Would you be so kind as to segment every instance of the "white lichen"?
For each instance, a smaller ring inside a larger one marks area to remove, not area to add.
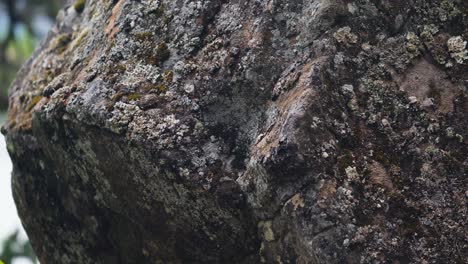
[[[262,231],[261,233],[263,234],[263,238],[268,242],[274,241],[275,239],[274,233],[272,229],[272,222],[270,221],[261,221],[260,223],[259,221],[258,228]]]
[[[460,36],[454,36],[456,37],[451,37],[447,42],[447,47],[451,57],[455,60],[456,63],[461,64],[466,60],[468,59],[468,51],[466,50],[466,46],[467,42]]]
[[[352,181],[358,179],[359,177],[359,175],[355,167],[347,166],[349,167],[345,168],[345,172],[348,179]]]
[[[351,28],[348,26],[347,26],[337,30],[334,34],[334,38],[340,43],[342,43],[346,45],[352,44],[356,44],[358,41],[358,36],[355,34],[351,32]]]

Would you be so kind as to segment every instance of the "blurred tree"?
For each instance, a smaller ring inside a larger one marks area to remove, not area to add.
[[[3,246],[0,252],[0,258],[4,263],[8,264],[12,264],[13,259],[21,257],[29,259],[32,263],[36,263],[36,257],[32,248],[28,241],[22,241],[19,237],[19,231],[17,230],[9,236],[7,238],[3,243]]]
[[[52,23],[59,9],[66,1],[62,0],[0,0],[0,110],[7,108],[7,90],[17,71],[32,52],[36,44]]]
[[[32,52],[35,46],[47,31],[50,26],[53,22],[58,11],[64,4],[66,0],[0,0],[0,112],[4,110],[8,107],[8,102],[7,98],[8,88],[15,77],[17,71]],[[11,264],[13,259],[19,257],[26,257],[36,264],[36,258],[29,242],[19,240],[18,231],[16,231],[5,239],[2,248],[0,248],[0,263]]]

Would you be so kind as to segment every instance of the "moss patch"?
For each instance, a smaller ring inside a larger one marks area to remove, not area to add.
[[[84,38],[88,35],[89,31],[89,28],[84,28],[86,29],[83,29],[75,40],[73,45],[73,49],[74,48],[81,45],[82,42]]]
[[[157,85],[147,82],[149,83],[145,83],[140,87],[140,91],[148,93],[147,92],[155,91],[161,93],[166,92],[168,89],[168,87],[162,84],[157,84]]]
[[[69,34],[59,34],[54,41],[53,49],[59,54],[62,54],[67,48],[71,40],[71,35]]]
[[[162,42],[157,46],[156,50],[156,54],[155,59],[156,59],[156,63],[162,63],[169,59],[170,55],[170,52],[166,43]]]
[[[76,0],[74,4],[73,5],[74,9],[79,13],[82,13],[85,7],[86,1],[87,0]]]
[[[133,100],[137,100],[141,98],[141,94],[135,93],[131,93],[133,94],[129,94],[127,97],[127,99],[131,101]]]
[[[172,83],[173,79],[174,76],[173,71],[169,70],[165,70],[163,76],[164,81],[167,83]]]
[[[145,31],[147,32],[138,32],[134,34],[135,38],[139,41],[142,42],[149,41],[151,40],[153,36],[151,32]]]
[[[155,88],[160,92],[162,93],[167,91],[168,89],[166,86],[162,85],[157,85]]]
[[[111,75],[120,74],[125,73],[126,69],[126,68],[125,64],[121,63],[118,63],[108,68],[108,74]]]
[[[31,111],[43,97],[44,96],[37,95],[39,96],[36,96],[32,97],[31,102],[27,105],[26,110],[27,111]]]
[[[44,74],[44,79],[46,82],[47,83],[51,82],[55,77],[55,73],[51,70],[46,70]]]

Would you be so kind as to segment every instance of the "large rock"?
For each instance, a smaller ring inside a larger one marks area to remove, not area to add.
[[[10,91],[9,119],[3,130],[14,165],[13,190],[20,216],[41,261],[47,263],[465,263],[467,250],[467,149],[468,7],[467,1],[413,0],[409,1],[287,0],[253,1],[79,0],[59,13],[57,24],[19,74]]]

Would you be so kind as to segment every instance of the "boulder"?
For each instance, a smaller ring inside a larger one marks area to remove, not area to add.
[[[62,10],[47,37],[21,70],[11,88],[8,121],[3,128],[14,167],[12,185],[18,211],[41,263],[453,263],[466,262],[467,242],[468,95],[467,91],[468,69],[468,3],[464,1],[414,0],[410,1],[286,0],[252,1],[222,0],[199,1],[139,0],[78,0]]]

